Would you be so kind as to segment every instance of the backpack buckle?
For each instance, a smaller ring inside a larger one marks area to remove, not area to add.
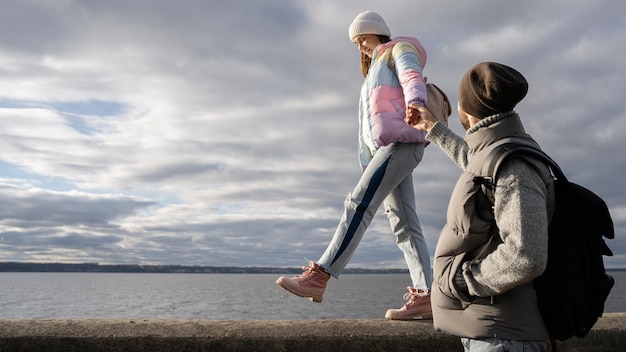
[[[474,176],[473,179],[474,184],[479,185],[483,185],[486,187],[493,188],[493,181],[492,177],[486,176]]]

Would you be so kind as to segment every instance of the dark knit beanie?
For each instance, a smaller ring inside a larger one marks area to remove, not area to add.
[[[467,71],[461,79],[458,92],[458,98],[460,106],[467,113],[477,118],[482,118],[493,115],[498,113],[511,111],[525,96],[528,90],[528,83],[522,74],[516,70],[508,66],[502,64],[491,62],[483,62],[474,66]]]

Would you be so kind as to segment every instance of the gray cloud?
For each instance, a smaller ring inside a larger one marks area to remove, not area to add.
[[[357,102],[361,79],[357,52],[347,37],[347,27],[356,14],[369,8],[384,15],[394,34],[418,36],[429,52],[425,75],[447,91],[454,104],[458,78],[477,61],[496,60],[515,66],[530,80],[529,96],[517,107],[529,131],[560,164],[569,177],[603,196],[611,208],[618,234],[626,228],[626,189],[621,179],[626,163],[617,153],[626,146],[619,133],[626,128],[626,112],[620,96],[625,89],[622,58],[626,3],[611,0],[572,2],[537,1],[512,3],[490,0],[473,3],[412,1],[340,3],[324,0],[302,2],[276,1],[209,2],[205,1],[152,1],[149,7],[140,1],[8,1],[0,14],[0,178],[0,260],[26,260],[150,264],[297,266],[320,255],[338,223],[343,201],[358,179],[360,172],[356,155]],[[448,197],[460,171],[442,152],[432,145],[414,173],[418,211],[432,253],[445,218]],[[383,212],[379,213],[350,264],[363,267],[403,267]],[[618,256],[607,261],[612,266],[626,266],[625,241],[618,239],[610,244]],[[464,133],[453,113],[450,127],[460,134]]]

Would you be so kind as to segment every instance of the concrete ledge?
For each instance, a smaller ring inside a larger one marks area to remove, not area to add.
[[[173,351],[339,351],[343,352],[358,351],[415,351],[426,352],[463,351],[458,338],[434,331],[431,322],[374,320],[223,321],[164,320],[66,319],[9,319],[0,321],[0,351],[44,351],[49,352],[88,351],[92,352],[109,351],[144,351],[148,352]],[[574,338],[559,344],[560,351],[624,351],[626,344],[626,313],[613,313],[604,315],[585,339]]]

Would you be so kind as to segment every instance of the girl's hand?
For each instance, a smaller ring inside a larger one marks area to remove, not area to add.
[[[412,105],[412,104],[407,107],[405,114],[405,121],[408,125],[413,126],[419,122],[419,112],[417,109],[417,105]]]
[[[422,106],[418,105],[410,104],[406,111],[406,117],[405,119],[406,123],[415,128],[421,130],[429,131],[435,124],[438,120],[431,114],[429,110]]]

